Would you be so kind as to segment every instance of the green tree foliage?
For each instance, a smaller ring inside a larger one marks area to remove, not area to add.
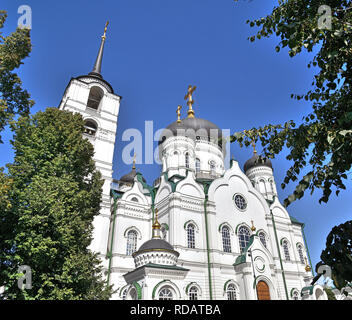
[[[12,186],[1,193],[10,204],[8,209],[0,212],[0,284],[6,284],[5,299],[108,299],[111,294],[111,289],[102,278],[102,271],[97,256],[87,249],[92,239],[92,223],[95,216],[99,214],[103,181],[92,160],[94,149],[90,142],[82,136],[84,129],[84,123],[81,115],[59,110],[55,108],[49,108],[44,112],[40,112],[33,116],[20,117],[14,128],[14,138],[12,142],[15,152],[14,164],[8,165],[8,176],[3,176]],[[20,276],[17,272],[20,265],[30,266],[32,270],[32,289],[18,290],[17,281]]]
[[[346,223],[335,226],[329,234],[326,241],[326,248],[322,251],[321,258],[324,264],[328,265],[331,269],[332,277],[335,287],[340,290],[348,284],[346,283],[352,282],[352,221],[347,221]]]
[[[22,60],[29,56],[31,49],[30,30],[25,28],[18,28],[11,35],[4,37],[0,31],[0,132],[4,130],[5,126],[9,124],[12,125],[15,115],[27,115],[30,109],[33,105],[34,101],[30,100],[30,96],[28,92],[22,88],[22,83],[17,74],[13,72],[14,69],[19,68],[22,63]],[[6,11],[0,11],[0,29],[3,28],[7,16]],[[2,143],[1,134],[0,136],[0,143]]]
[[[237,141],[242,146],[249,145],[251,141],[260,141],[263,147],[263,157],[273,158],[282,151],[283,147],[288,147],[289,151],[287,159],[294,162],[287,172],[281,187],[285,188],[288,183],[296,181],[300,178],[295,190],[284,202],[286,206],[298,199],[302,198],[307,189],[313,193],[315,189],[322,189],[322,195],[319,202],[327,202],[334,188],[337,196],[341,189],[346,189],[344,182],[351,167],[352,159],[352,95],[351,91],[352,79],[352,7],[351,0],[279,0],[279,3],[268,16],[252,21],[247,21],[251,27],[260,27],[256,35],[249,38],[251,42],[264,37],[278,36],[281,40],[276,47],[277,53],[283,48],[288,48],[289,57],[294,57],[302,51],[315,52],[313,60],[309,62],[308,68],[314,67],[317,72],[313,80],[311,89],[307,93],[302,95],[292,94],[292,98],[299,100],[304,99],[312,104],[312,110],[308,111],[302,122],[298,126],[292,121],[277,125],[270,124],[260,127],[235,133],[231,138],[231,142]],[[321,5],[328,5],[331,10],[331,27],[329,30],[329,12],[322,10]]]

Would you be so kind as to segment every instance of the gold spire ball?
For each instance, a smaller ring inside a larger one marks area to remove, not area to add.
[[[154,222],[152,228],[155,229],[160,229],[161,227],[160,223],[158,221],[158,210],[156,207],[155,212],[155,217]]]
[[[305,259],[306,264],[305,268],[306,272],[310,272],[311,271],[311,267],[309,265],[306,256]]]
[[[189,108],[188,113],[188,118],[194,118],[194,110],[192,108],[194,101],[192,95],[195,90],[196,90],[196,86],[189,85],[187,93],[184,99],[187,100],[187,104]]]
[[[251,228],[252,232],[255,232],[256,231],[256,227],[254,225],[253,219],[251,222],[252,223],[252,227]]]

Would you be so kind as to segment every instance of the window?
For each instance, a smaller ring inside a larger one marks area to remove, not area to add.
[[[292,298],[294,300],[299,300],[299,293],[296,289],[293,293]]]
[[[266,194],[266,187],[265,182],[264,180],[260,180],[259,183],[259,190],[262,194]]]
[[[237,300],[236,288],[234,284],[229,284],[227,287],[227,296],[228,300]]]
[[[266,237],[264,232],[260,232],[259,235],[260,240],[264,246],[266,248],[267,248]]]
[[[134,196],[131,200],[131,201],[139,203],[137,202],[139,202],[137,198],[135,197]]]
[[[212,159],[212,161],[210,161],[210,173],[211,175],[215,175],[215,163]]]
[[[92,120],[86,120],[84,124],[84,133],[89,135],[91,136],[95,136],[97,131],[97,124]]]
[[[227,226],[223,226],[222,229],[222,233],[223,251],[226,252],[231,252],[231,241],[229,228]]]
[[[127,243],[126,254],[130,256],[131,255],[136,251],[137,243],[137,232],[134,230],[132,230],[128,232],[127,237]]]
[[[88,98],[87,107],[88,107],[92,109],[98,110],[100,103],[104,95],[104,91],[100,88],[96,86],[91,88],[90,93]]]
[[[173,295],[172,291],[168,288],[162,288],[159,293],[159,300],[173,300]]]
[[[127,289],[124,289],[122,293],[122,300],[126,300],[127,296]]]
[[[249,243],[250,237],[250,231],[247,227],[243,226],[242,225],[239,229],[238,234],[240,247],[241,253],[242,253],[245,248],[246,248]]]
[[[200,172],[200,159],[196,159],[196,172]]]
[[[187,152],[185,155],[185,164],[186,168],[189,168],[189,155]]]
[[[234,200],[235,204],[237,207],[237,208],[241,210],[245,210],[247,207],[247,203],[245,199],[242,195],[237,194],[236,196],[235,194]]]
[[[298,245],[297,250],[298,248],[299,257],[302,264],[305,264],[305,261],[303,253],[302,246],[300,245]]]
[[[195,228],[193,224],[189,224],[187,227],[187,240],[188,248],[195,248]]]
[[[190,288],[189,293],[189,300],[198,300],[198,291],[197,287],[194,287],[194,286]]]
[[[290,261],[290,256],[288,246],[288,242],[287,240],[283,240],[282,244],[284,252],[285,258],[286,261]]]

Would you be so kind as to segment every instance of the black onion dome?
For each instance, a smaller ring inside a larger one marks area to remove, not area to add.
[[[168,242],[162,239],[158,239],[154,238],[152,239],[147,241],[143,244],[142,245],[136,253],[138,253],[144,251],[163,250],[172,251],[176,254],[179,255],[177,251],[175,251],[172,245]]]
[[[255,153],[250,159],[245,162],[244,168],[244,172],[246,172],[250,169],[254,167],[262,166],[266,166],[272,169],[273,169],[271,161],[267,157],[264,161],[264,159],[259,157],[257,153]]]
[[[160,136],[159,144],[164,143],[165,139],[171,136],[182,136],[193,137],[194,139],[211,140],[217,140],[217,142],[221,147],[222,130],[216,125],[210,121],[205,119],[197,118],[186,118],[181,120],[181,124],[176,121],[167,126]]]
[[[137,173],[136,169],[135,168],[131,168],[133,169],[127,174],[121,177],[120,181],[120,185],[127,184],[133,184],[134,182],[134,178],[136,177]],[[146,184],[146,181],[142,175],[142,179]]]

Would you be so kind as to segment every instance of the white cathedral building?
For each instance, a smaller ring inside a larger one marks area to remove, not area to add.
[[[320,285],[310,285],[313,275],[308,263],[309,257],[303,230],[304,224],[293,218],[281,204],[277,194],[272,163],[259,157],[256,152],[245,164],[243,170],[237,161],[231,160],[230,168],[225,170],[225,147],[221,142],[222,133],[219,127],[210,121],[196,117],[192,107],[193,103],[191,86],[187,95],[189,110],[186,118],[177,120],[166,127],[158,147],[162,164],[160,176],[149,186],[134,164],[131,171],[117,181],[113,180],[113,157],[121,98],[101,75],[101,69],[104,46],[106,39],[105,30],[93,71],[88,74],[71,79],[58,108],[80,114],[84,117],[86,130],[85,135],[94,146],[96,166],[105,180],[100,214],[95,218],[92,250],[99,253],[108,282],[116,291],[111,299],[148,300],[313,300],[328,298]]]

